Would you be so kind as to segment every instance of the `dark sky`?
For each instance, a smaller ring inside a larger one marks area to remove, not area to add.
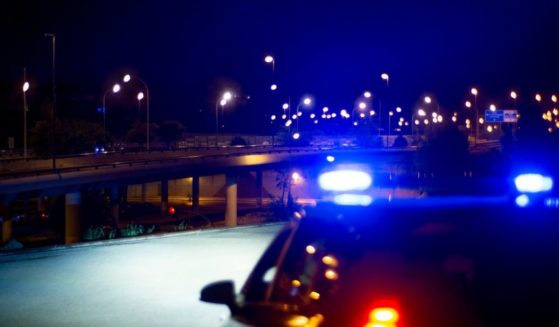
[[[226,117],[228,124],[240,130],[258,132],[260,126],[266,126],[270,114],[279,112],[281,104],[289,95],[294,103],[305,93],[315,96],[316,107],[351,108],[356,98],[367,88],[391,105],[401,105],[406,110],[413,110],[424,91],[434,94],[444,110],[454,111],[460,108],[471,86],[479,87],[481,103],[497,102],[500,107],[510,106],[507,95],[513,87],[523,99],[532,98],[535,91],[559,91],[559,5],[554,1],[307,1],[148,1],[44,1],[12,1],[12,5],[4,4],[0,16],[2,35],[0,69],[0,135],[2,147],[7,136],[20,131],[22,70],[25,66],[34,87],[29,93],[31,124],[45,107],[50,86],[51,48],[45,32],[57,33],[57,76],[60,115],[100,121],[96,110],[105,91],[126,72],[138,75],[149,85],[151,93],[151,114],[154,120],[179,119],[192,131],[212,131],[216,98],[226,88],[234,89],[239,98]],[[138,108],[133,94],[140,85],[130,85],[125,93],[109,98],[107,108],[131,114]],[[265,54],[273,54],[277,60],[275,74],[263,60]],[[382,71],[391,75],[388,94],[380,78]],[[272,80],[278,83],[279,91],[273,94],[268,90]]]

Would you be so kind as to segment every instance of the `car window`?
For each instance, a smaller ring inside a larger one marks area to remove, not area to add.
[[[277,261],[291,233],[293,233],[293,229],[289,227],[281,231],[264,253],[248,279],[241,292],[241,296],[244,301],[255,302],[264,301],[267,289],[274,279],[276,275],[276,268]]]

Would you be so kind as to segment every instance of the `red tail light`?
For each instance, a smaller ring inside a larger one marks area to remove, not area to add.
[[[364,327],[397,327],[397,323],[400,317],[399,312],[395,309],[391,307],[379,307],[372,310],[369,315],[369,322]]]

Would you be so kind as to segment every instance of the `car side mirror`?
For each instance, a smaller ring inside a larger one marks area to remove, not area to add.
[[[204,302],[219,304],[226,304],[233,312],[237,305],[235,299],[234,282],[229,280],[227,281],[222,281],[213,283],[206,286],[201,290],[200,300]]]

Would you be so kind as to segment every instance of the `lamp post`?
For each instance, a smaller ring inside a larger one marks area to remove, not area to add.
[[[228,101],[232,99],[232,93],[228,91],[227,91],[222,95],[221,100],[219,97],[216,101],[216,105],[215,112],[216,112],[215,125],[216,145],[218,144],[217,140],[219,132],[218,117],[218,109],[220,104],[222,108],[226,105]]]
[[[312,102],[312,99],[309,97],[305,97],[302,102],[300,101],[296,109],[296,117],[297,115],[296,121],[297,119],[296,126],[296,133],[293,135],[294,139],[298,139],[300,135],[299,130],[299,121],[301,116],[299,113],[299,112],[301,105],[308,106],[310,106]]]
[[[513,109],[516,109],[516,105],[517,93],[515,91],[511,91],[510,94],[510,96],[513,100]]]
[[[139,92],[137,95],[138,105],[138,120],[140,120],[141,112],[141,102],[144,98],[144,94],[143,92]]]
[[[105,134],[106,132],[106,97],[108,93],[112,91],[112,93],[117,93],[119,92],[121,88],[119,84],[114,84],[112,88],[112,89],[106,91],[103,96],[103,130]]]
[[[388,100],[388,96],[389,84],[390,76],[386,73],[382,73],[380,77],[381,77],[382,81],[383,79],[386,83],[386,87],[387,91],[386,93],[387,97],[387,101],[385,102],[387,105],[388,106],[390,104]],[[378,134],[380,138],[382,127],[382,107],[381,102],[379,97],[377,97],[377,98],[379,102],[379,125]]]
[[[52,159],[52,169],[55,170],[56,168],[56,150],[55,133],[56,101],[56,42],[56,38],[55,34],[51,33],[45,33],[44,37],[50,37],[52,46],[52,96],[51,119],[51,131]]]
[[[24,68],[23,74],[24,80],[23,87],[22,85],[23,97],[23,113],[24,123],[23,130],[24,152],[24,158],[26,161],[28,157],[27,140],[27,110],[28,112],[27,105],[26,94],[29,89],[30,85],[26,80],[26,69]]]
[[[386,147],[389,147],[389,140],[391,136],[391,118],[394,114],[393,111],[389,111],[388,124],[388,136],[387,138]]]
[[[471,93],[474,97],[474,106],[476,117],[476,133],[475,144],[479,143],[478,142],[480,130],[479,127],[479,113],[477,103],[478,90],[475,88],[471,88]]]
[[[146,101],[146,135],[146,149],[149,153],[150,149],[150,102],[149,89],[147,84],[140,78],[136,76],[134,78],[140,82],[143,86],[145,89],[146,95],[145,93]],[[124,83],[128,83],[132,79],[130,74],[127,74],[123,76],[123,81]],[[142,99],[138,99],[139,101]],[[143,100],[143,95],[142,98]]]
[[[275,60],[273,56],[269,55],[267,55],[264,59],[265,62],[270,64],[271,62],[272,68],[272,72],[276,71],[275,70]]]

